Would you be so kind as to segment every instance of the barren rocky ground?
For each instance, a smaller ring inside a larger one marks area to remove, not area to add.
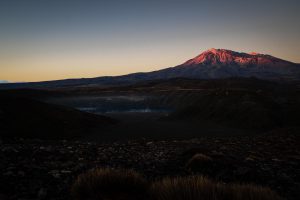
[[[216,136],[204,137],[186,140],[135,140],[103,143],[99,142],[67,141],[68,140],[53,141],[49,140],[17,139],[1,141],[0,146],[0,199],[69,199],[69,188],[77,175],[90,169],[97,167],[130,168],[142,173],[150,180],[168,176],[178,176],[199,173],[224,182],[241,182],[269,186],[283,197],[289,200],[295,200],[299,198],[300,180],[300,139],[295,130],[280,130],[270,133],[254,136],[242,136],[226,137]],[[210,162],[203,164],[199,163],[189,168],[186,166],[189,160],[197,153],[202,154],[210,158]]]

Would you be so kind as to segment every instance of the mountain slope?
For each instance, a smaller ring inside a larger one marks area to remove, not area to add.
[[[191,59],[180,65],[156,71],[145,73],[135,73],[121,76],[109,77],[103,77],[80,79],[71,79],[63,80],[32,83],[0,84],[0,88],[46,88],[83,86],[120,85],[132,84],[143,81],[156,80],[160,79],[181,78],[206,79],[215,79],[233,77],[254,77],[262,79],[275,80],[300,80],[300,64],[298,64],[287,61],[268,55],[256,53],[241,53],[229,50],[221,49],[210,49]]]

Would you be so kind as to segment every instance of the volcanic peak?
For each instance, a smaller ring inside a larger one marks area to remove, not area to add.
[[[211,48],[192,59],[189,60],[183,64],[184,66],[191,65],[200,65],[198,64],[207,65],[230,65],[234,64],[243,65],[273,65],[277,63],[278,64],[291,64],[291,62],[286,61],[276,58],[272,56],[258,53],[254,52],[248,53],[237,52],[225,49],[219,49]]]

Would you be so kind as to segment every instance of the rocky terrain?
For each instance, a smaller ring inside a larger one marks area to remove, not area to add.
[[[63,140],[58,141],[30,139],[11,139],[0,142],[0,199],[69,199],[69,193],[70,187],[77,175],[89,169],[97,167],[130,168],[142,173],[150,180],[168,176],[178,176],[199,173],[224,182],[235,182],[252,183],[271,187],[283,197],[289,200],[295,200],[299,198],[300,176],[300,140],[296,130],[290,129],[286,130],[279,130],[254,136],[242,136],[228,137],[214,136],[185,140],[137,140],[108,142],[104,143],[98,142],[71,141]],[[192,164],[188,161],[197,153],[207,158],[208,162]]]

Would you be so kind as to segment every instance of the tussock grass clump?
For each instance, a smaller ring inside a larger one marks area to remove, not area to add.
[[[131,170],[127,170],[103,168],[98,168],[100,169],[95,169],[83,174],[79,175],[77,179],[73,185],[71,189],[71,194],[74,200],[80,200],[136,200],[140,200],[144,199],[147,195],[148,189],[148,185],[145,179],[139,174]]]
[[[272,191],[270,189],[258,186],[248,185],[229,184],[227,185],[220,183],[214,182],[204,177],[200,176],[189,176],[191,177],[173,178],[166,178],[160,181],[156,182],[152,185],[151,190],[152,199],[159,200],[280,200],[280,197],[278,196]]]
[[[209,162],[213,160],[211,157],[200,153],[195,154],[193,157],[192,157],[190,161],[195,160],[203,162]]]
[[[187,162],[186,167],[187,169],[192,170],[196,170],[200,168],[211,167],[213,164],[213,159],[209,156],[199,153],[197,154],[196,154]]]
[[[119,170],[104,168],[90,170],[86,173],[79,175],[72,187],[71,193],[74,200],[146,200],[144,199],[153,200],[282,200],[278,195],[268,188],[259,186],[234,184],[224,184],[220,182],[215,182],[202,176],[193,176],[173,178],[165,178],[159,181],[154,182],[150,185],[140,174],[131,170]]]

